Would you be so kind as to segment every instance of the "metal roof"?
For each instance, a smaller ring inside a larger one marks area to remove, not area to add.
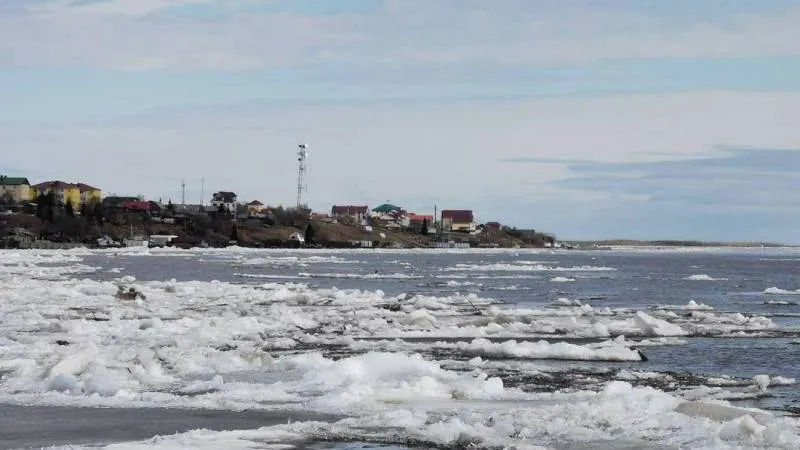
[[[7,186],[11,186],[30,185],[28,179],[23,177],[9,177],[4,175],[0,175],[0,185]]]

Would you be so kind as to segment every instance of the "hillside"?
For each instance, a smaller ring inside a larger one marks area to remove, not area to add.
[[[405,231],[393,231],[378,228],[369,232],[363,227],[313,220],[302,220],[294,221],[295,226],[267,224],[260,220],[252,219],[240,221],[213,219],[203,216],[195,216],[180,224],[169,224],[143,220],[139,216],[110,217],[101,224],[79,217],[59,217],[52,223],[44,221],[33,215],[18,213],[4,217],[0,227],[0,239],[20,229],[27,231],[33,239],[42,239],[57,243],[82,243],[93,246],[101,236],[107,236],[117,242],[139,235],[176,235],[175,244],[184,247],[207,245],[216,247],[229,245],[234,238],[239,246],[254,247],[289,247],[298,245],[289,238],[294,232],[303,235],[309,222],[314,230],[314,245],[325,247],[348,248],[353,247],[355,242],[369,242],[374,247],[426,248],[436,240],[435,236],[426,236]],[[455,233],[444,236],[442,240],[467,243],[473,246],[512,247],[540,247],[544,245],[543,235],[531,232],[527,234],[514,230],[516,237],[502,230],[486,230],[478,235]]]

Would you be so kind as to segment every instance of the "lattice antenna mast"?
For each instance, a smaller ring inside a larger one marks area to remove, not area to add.
[[[306,189],[305,183],[306,173],[306,162],[308,155],[306,144],[300,144],[298,147],[298,173],[297,196],[297,208],[300,209],[305,206],[302,199],[303,193]]]

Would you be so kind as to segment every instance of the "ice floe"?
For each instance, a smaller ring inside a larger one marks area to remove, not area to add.
[[[552,282],[574,282],[575,280],[574,278],[562,277],[555,277],[550,280]]]
[[[298,274],[299,277],[304,278],[320,278],[343,279],[420,279],[425,277],[418,275],[414,275],[402,273],[381,273],[376,271],[372,273],[314,273],[302,272]]]
[[[727,278],[715,278],[709,275],[705,274],[694,274],[696,275],[691,275],[683,279],[690,281],[727,281]]]
[[[800,289],[796,290],[787,290],[776,287],[770,287],[763,291],[764,294],[777,295],[800,295]]]
[[[594,266],[585,265],[581,266],[565,267],[540,264],[533,264],[517,263],[513,264],[507,263],[494,263],[492,264],[457,264],[453,266],[444,268],[445,271],[456,271],[503,272],[514,272],[519,271],[524,272],[528,271],[533,272],[595,272],[616,271],[617,269],[612,267]]]
[[[699,303],[694,300],[690,300],[686,305],[658,305],[653,309],[666,310],[677,310],[700,311],[711,311],[715,308],[703,303]]]
[[[439,448],[513,448],[539,450],[577,446],[581,448],[631,448],[643,449],[698,448],[717,450],[770,449],[794,450],[800,443],[797,420],[752,409],[734,407],[722,402],[690,401],[648,387],[635,387],[624,381],[611,382],[598,393],[542,394],[512,403],[489,402],[482,408],[469,400],[449,399],[446,391],[437,391],[436,372],[424,386],[407,384],[406,389],[418,388],[421,394],[434,395],[435,402],[404,402],[399,398],[389,403],[391,407],[335,422],[299,422],[253,430],[215,432],[200,430],[133,443],[113,444],[106,448],[112,450],[198,448],[297,448],[310,441],[351,441],[359,437],[373,442]],[[502,396],[500,385],[488,390],[489,396]],[[366,391],[356,393],[355,399],[362,398]],[[332,383],[342,382],[338,376]],[[357,375],[355,379],[368,380]]]
[[[88,254],[108,255],[113,264],[114,252],[81,253],[9,252],[0,267],[0,402],[44,405],[298,410],[337,414],[345,418],[330,423],[302,422],[245,431],[195,431],[133,443],[114,444],[109,448],[285,448],[293,442],[300,446],[316,440],[367,441],[423,447],[568,448],[573,443],[589,448],[614,448],[616,442],[633,448],[800,449],[800,425],[796,419],[732,405],[730,400],[765,397],[773,387],[792,385],[796,380],[770,373],[747,379],[708,379],[705,386],[682,386],[673,375],[637,369],[648,346],[683,345],[692,337],[773,330],[778,326],[767,317],[718,311],[699,302],[648,309],[593,306],[579,300],[543,298],[536,304],[503,304],[482,295],[447,292],[410,292],[393,296],[376,289],[315,288],[312,281],[278,283],[256,277],[243,284],[214,281],[141,281],[129,275],[106,281],[109,271],[90,279],[92,267],[84,264]],[[503,376],[500,368],[522,367],[529,376],[555,359],[612,367],[605,381],[548,393],[526,391]],[[266,257],[251,250],[154,251],[150,255],[200,255],[242,262]],[[127,302],[115,297],[119,285],[136,287],[147,299]],[[318,261],[285,260],[281,264],[339,264],[322,254]],[[511,266],[560,271],[558,266],[538,263]],[[643,386],[667,384],[674,392]],[[456,278],[456,288],[476,281]],[[340,274],[373,275],[345,269]]]

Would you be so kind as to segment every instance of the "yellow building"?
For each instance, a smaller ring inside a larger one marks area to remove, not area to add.
[[[31,189],[27,178],[19,177],[9,177],[4,175],[0,175],[0,203],[4,203],[10,201],[17,203],[29,201]]]
[[[80,200],[81,204],[87,204],[99,203],[102,198],[102,191],[99,189],[83,183],[78,183],[77,186],[79,190],[80,196]]]
[[[32,195],[34,198],[40,195],[46,195],[51,192],[55,194],[56,199],[66,204],[68,201],[76,209],[85,203],[99,202],[101,199],[101,190],[83,183],[72,184],[61,181],[49,181],[37,184],[31,187]]]

